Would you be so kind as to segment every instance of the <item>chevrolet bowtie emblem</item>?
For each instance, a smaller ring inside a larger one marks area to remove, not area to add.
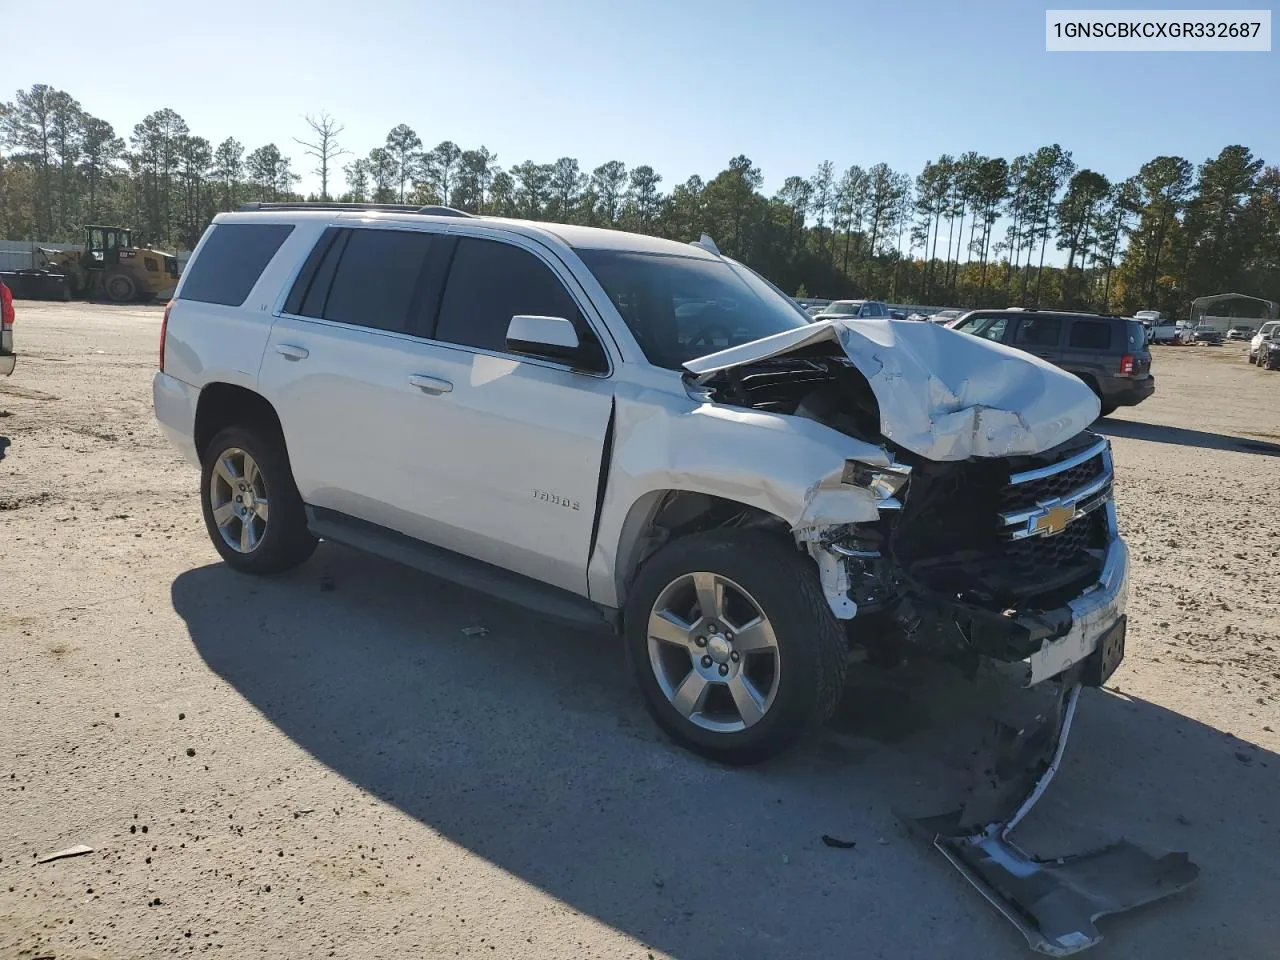
[[[1032,535],[1041,536],[1051,536],[1063,532],[1075,515],[1075,506],[1059,506],[1049,507],[1040,515],[1032,518],[1030,525],[1030,531]]]

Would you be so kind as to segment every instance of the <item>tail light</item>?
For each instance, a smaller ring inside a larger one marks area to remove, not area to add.
[[[1125,376],[1133,376],[1135,363],[1133,354],[1126,354],[1121,357],[1120,364],[1120,375]]]
[[[165,348],[167,333],[167,326],[170,314],[174,301],[170,300],[165,306],[163,316],[160,334],[159,357],[159,368],[162,373],[164,371],[165,353]]]

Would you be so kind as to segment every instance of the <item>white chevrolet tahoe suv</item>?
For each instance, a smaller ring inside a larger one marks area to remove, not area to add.
[[[648,709],[663,729],[688,748],[729,763],[754,762],[777,752],[829,715],[841,695],[851,647],[892,658],[929,653],[1013,672],[1022,683],[1102,683],[1124,652],[1127,551],[1116,530],[1109,444],[1086,429],[1098,414],[1098,399],[1077,379],[1035,356],[937,326],[886,319],[814,321],[770,284],[704,239],[694,245],[603,229],[477,217],[442,208],[261,204],[217,217],[199,243],[165,314],[153,407],[165,434],[201,470],[200,497],[212,544],[233,569],[269,574],[303,563],[322,537],[381,554],[558,617],[608,624],[619,630]]]

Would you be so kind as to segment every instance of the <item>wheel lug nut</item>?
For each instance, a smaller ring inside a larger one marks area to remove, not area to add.
[[[695,637],[695,642],[697,646],[701,647],[705,646],[707,642],[705,637],[700,636]]]
[[[711,656],[703,656],[701,661],[703,668],[709,668],[713,662]]]
[[[739,662],[740,656],[737,651],[732,651],[730,655],[730,659],[735,663]]]
[[[240,496],[235,497],[236,503],[242,503],[244,499]]]
[[[727,665],[721,664],[719,668],[719,673],[723,676],[728,674],[729,670]]]
[[[733,634],[727,630],[724,635],[726,640],[732,642],[733,638]]]

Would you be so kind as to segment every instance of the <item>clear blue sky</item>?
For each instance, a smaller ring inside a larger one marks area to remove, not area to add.
[[[5,0],[0,17],[0,98],[38,81],[64,88],[125,136],[144,114],[165,105],[178,110],[194,132],[215,142],[233,135],[250,149],[272,140],[291,156],[307,190],[317,183],[292,136],[304,136],[303,114],[326,110],[346,125],[341,144],[363,154],[400,121],[414,127],[428,146],[448,138],[465,147],[486,144],[502,165],[574,155],[587,170],[609,159],[654,165],[670,187],[692,174],[713,175],[740,152],[762,167],[770,193],[790,174],[809,174],[825,158],[840,167],[882,161],[914,175],[928,158],[970,150],[1009,157],[1055,141],[1073,152],[1076,163],[1121,178],[1157,154],[1178,154],[1198,163],[1228,144],[1242,142],[1270,163],[1280,163],[1280,127],[1276,122],[1280,54],[1049,54],[1044,51],[1044,5],[1026,2],[803,0],[653,0],[623,3],[612,0],[363,0],[263,0],[253,3],[111,5],[73,0],[54,5]]]

